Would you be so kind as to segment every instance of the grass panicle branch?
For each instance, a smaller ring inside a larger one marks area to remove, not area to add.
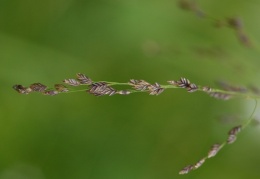
[[[243,129],[246,128],[253,119],[253,114],[254,116],[257,106],[257,101],[255,98],[255,105],[253,110],[249,118],[246,122],[245,124],[236,126],[229,130],[227,139],[221,144],[215,143],[217,144],[212,145],[212,146],[208,152],[207,156],[206,156],[199,160],[200,161],[194,164],[190,164],[185,167],[179,171],[179,174],[186,174],[202,166],[207,159],[215,157],[218,153],[225,145],[234,143],[235,142],[237,138],[237,134]]]
[[[163,85],[156,82],[153,84],[141,79],[141,80],[132,79],[125,83],[104,81],[94,81],[85,75],[81,73],[77,73],[75,78],[64,79],[63,82],[65,84],[54,84],[54,88],[48,87],[39,82],[31,84],[28,88],[19,84],[12,86],[18,93],[25,94],[29,94],[33,92],[37,92],[41,93],[45,95],[49,95],[53,96],[61,93],[65,93],[78,92],[85,91],[95,96],[102,96],[106,95],[111,96],[116,94],[123,95],[128,95],[132,93],[138,92],[142,92],[147,93],[151,95],[159,95],[168,89],[186,89],[189,93],[198,91],[206,93],[212,97],[223,100],[227,100],[233,97],[237,97],[258,98],[259,96],[255,95],[254,91],[251,91],[241,87],[237,87],[230,85],[226,83],[220,83],[221,89],[216,89],[206,86],[202,86],[191,83],[189,79],[182,77],[178,80],[169,80],[167,84]],[[126,88],[122,90],[117,90],[117,86],[125,86]]]
[[[201,18],[208,19],[212,21],[213,21],[213,23],[214,27],[218,28],[222,27],[226,27],[232,29],[240,42],[240,43],[246,47],[250,47],[253,45],[252,44],[248,36],[245,32],[244,27],[244,25],[241,18],[237,17],[230,17],[223,19],[219,19],[214,17],[207,13],[202,10],[196,0],[178,0],[178,5],[181,9],[192,12],[197,16]]]
[[[123,95],[128,95],[132,93],[138,92],[142,92],[147,93],[151,95],[158,95],[162,93],[167,89],[173,89],[180,88],[180,89],[184,88],[190,93],[197,91],[205,92],[211,96],[218,99],[227,100],[234,96],[250,97],[254,98],[253,92],[244,88],[236,87],[229,85],[225,83],[221,83],[222,90],[218,89],[214,89],[210,87],[206,86],[201,86],[191,83],[189,79],[182,77],[178,80],[168,80],[168,84],[162,85],[157,82],[153,84],[141,79],[141,80],[132,79],[125,83],[114,82],[104,81],[94,81],[92,80],[84,74],[80,73],[76,73],[76,78],[72,78],[64,79],[63,82],[65,84],[54,84],[54,88],[51,88],[38,82],[32,84],[27,87],[19,84],[12,87],[19,93],[24,94],[29,94],[33,92],[38,92],[47,95],[56,95],[62,93],[67,93],[85,91],[93,95],[98,96],[102,96],[106,95],[111,96],[116,94]],[[117,90],[115,86],[123,86],[128,88],[122,90]],[[84,86],[84,89],[76,89],[80,87]]]
[[[207,155],[201,158],[197,163],[188,165],[178,172],[181,174],[186,174],[201,167],[207,159],[215,157],[217,154],[225,145],[234,143],[236,141],[238,133],[248,125],[252,121],[257,105],[257,98],[259,98],[259,94],[255,94],[256,89],[254,86],[254,90],[250,90],[245,88],[230,85],[230,84],[222,82],[218,84],[224,89],[218,89],[212,88],[208,86],[202,86],[191,83],[189,79],[182,77],[178,80],[168,80],[168,84],[162,85],[156,82],[153,84],[141,79],[141,80],[132,79],[126,83],[115,82],[101,81],[94,81],[82,73],[77,73],[75,79],[71,78],[63,80],[64,84],[54,84],[54,88],[50,88],[46,86],[41,83],[34,83],[26,87],[22,85],[18,84],[13,86],[14,90],[21,94],[29,94],[33,92],[37,92],[46,95],[53,96],[62,93],[80,92],[83,91],[95,96],[105,96],[103,95],[111,96],[116,94],[123,95],[128,95],[132,93],[139,92],[147,93],[150,95],[159,95],[167,89],[186,89],[186,91],[190,93],[192,92],[199,91],[207,94],[212,97],[223,100],[228,100],[232,97],[237,97],[250,98],[255,99],[255,106],[253,111],[248,120],[244,124],[233,127],[228,133],[227,139],[221,144],[216,143],[212,145]],[[125,86],[125,89],[121,90],[117,90],[117,86]],[[80,87],[80,85],[84,89],[76,89]]]

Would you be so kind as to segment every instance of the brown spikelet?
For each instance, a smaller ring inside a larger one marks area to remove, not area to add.
[[[55,84],[54,86],[57,91],[60,92],[68,92],[69,91],[67,87],[61,84]]]
[[[127,90],[119,90],[121,91],[117,91],[116,93],[122,95],[129,95],[131,92]]]
[[[77,77],[78,81],[82,84],[87,84],[88,85],[92,84],[92,80],[84,74],[80,73],[77,73]]]
[[[179,0],[178,3],[179,7],[184,10],[193,10],[194,8],[194,6],[190,1],[186,0]]]
[[[80,82],[74,79],[65,79],[63,82],[71,86],[79,86],[80,84]]]
[[[22,94],[28,94],[32,91],[31,90],[30,88],[27,88],[21,85],[14,85],[13,88],[15,90],[19,93]]]
[[[230,144],[234,143],[237,137],[237,135],[241,130],[242,126],[240,125],[238,126],[237,126],[233,128],[228,132],[228,136],[227,143]]]
[[[194,92],[198,90],[198,88],[196,84],[192,83],[190,83],[190,81],[188,79],[181,77],[180,80],[176,81],[172,80],[171,81],[167,81],[168,83],[174,86],[176,86],[182,88],[186,88],[188,92]]]
[[[242,127],[240,124],[239,126],[237,126],[231,129],[228,133],[230,135],[236,135],[241,131]]]
[[[186,174],[193,170],[193,165],[189,165],[183,168],[183,169],[179,171],[179,175],[180,174],[183,175],[181,174]]]
[[[88,89],[87,91],[91,94],[95,95],[96,96],[100,96],[107,95],[111,96],[115,94],[116,92],[116,90],[109,86],[108,86],[106,82],[98,82],[91,84],[89,91]]]
[[[202,90],[205,92],[211,92],[213,90],[210,88],[211,87],[206,86],[202,87]]]
[[[204,158],[203,158],[197,162],[193,167],[195,169],[197,169],[202,166],[206,159]]]
[[[218,81],[217,84],[222,88],[227,91],[231,91],[244,93],[248,91],[247,90],[245,87],[239,86],[234,86],[227,83],[223,81]]]
[[[161,94],[164,90],[165,89],[161,87],[159,83],[155,83],[155,84],[149,86],[148,88],[150,93],[148,94],[153,95],[157,95]]]
[[[133,88],[137,90],[142,91],[148,90],[148,87],[151,85],[149,83],[143,80],[137,80],[131,79],[129,83]]]
[[[211,148],[208,153],[208,158],[214,157],[218,152],[219,151],[221,146],[218,144],[214,144]]]
[[[171,81],[166,81],[170,84],[176,86],[178,85],[177,81],[173,80],[169,80]]]
[[[233,18],[229,18],[227,21],[229,26],[234,29],[237,30],[241,30],[243,28],[243,24],[241,19],[237,17]]]
[[[43,94],[46,95],[53,96],[58,94],[60,92],[53,90],[46,90],[48,91],[44,91]]]
[[[182,88],[188,88],[190,85],[190,81],[188,79],[181,77],[179,81],[175,82],[178,84],[176,85]]]
[[[260,95],[260,89],[254,85],[250,85],[249,88],[252,92],[253,93],[257,95]]]
[[[34,83],[30,85],[30,89],[33,91],[38,92],[44,92],[42,91],[46,90],[47,86],[44,85],[40,83]]]
[[[192,83],[187,87],[188,92],[193,92],[197,91],[198,87],[197,88],[196,84]]]
[[[229,100],[232,96],[229,94],[227,94],[219,92],[209,92],[209,94],[210,96],[215,98],[218,99],[225,100]]]
[[[237,37],[240,42],[245,46],[247,47],[251,47],[252,45],[249,38],[245,33],[246,32],[243,32],[242,30],[237,32]]]
[[[227,139],[227,143],[230,144],[234,143],[236,140],[237,136],[235,135],[229,135]]]

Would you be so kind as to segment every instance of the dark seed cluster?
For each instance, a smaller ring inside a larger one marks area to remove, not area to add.
[[[49,89],[46,88],[48,87],[40,83],[34,83],[29,86],[30,87],[25,87],[21,85],[14,85],[13,88],[18,92],[22,94],[28,94],[32,92],[39,92],[45,95],[51,95],[49,96],[57,95],[57,94],[62,92],[66,92],[68,91],[66,87],[63,85],[59,84],[55,84],[54,86],[55,90]]]
[[[148,90],[148,89],[151,84],[143,80],[139,80],[131,79],[129,83],[133,88],[139,91],[144,91]]]
[[[212,145],[209,151],[208,152],[207,156],[206,156],[201,159],[196,163],[192,165],[189,165],[185,167],[181,170],[180,170],[179,174],[186,174],[193,170],[197,169],[203,165],[207,159],[209,159],[216,156],[217,154],[221,149],[221,148],[225,146],[225,144],[233,144],[231,143],[235,142],[237,135],[242,129],[242,127],[240,124],[239,126],[233,127],[228,133],[228,137],[226,141],[221,144],[215,143],[217,144]]]
[[[89,92],[89,93],[94,95],[96,96],[100,96],[107,95],[111,96],[115,94],[116,94],[116,90],[109,86],[108,86],[106,82],[95,82],[97,83],[93,83],[90,85],[90,89],[86,91]]]
[[[209,94],[212,98],[213,97],[217,99],[225,100],[229,100],[232,96],[232,95],[220,92],[209,92]]]
[[[70,78],[63,80],[65,84],[72,87],[85,86],[85,90],[89,93],[96,96],[102,96],[106,95],[111,96],[115,94],[124,95],[128,95],[131,93],[139,91],[142,92],[146,92],[152,95],[158,95],[162,93],[165,89],[170,88],[185,88],[188,92],[203,91],[207,93],[214,98],[226,100],[230,99],[231,95],[229,93],[221,92],[214,90],[207,86],[199,87],[195,84],[190,82],[190,80],[182,77],[178,80],[174,80],[168,81],[169,85],[162,85],[156,82],[157,83],[152,84],[144,80],[140,80],[132,79],[127,83],[120,83],[97,81],[95,82],[86,75],[81,73],[77,73],[75,78]],[[62,84],[55,84],[53,89],[46,86],[40,83],[32,83],[29,87],[25,87],[21,85],[16,85],[12,87],[17,91],[22,94],[28,94],[32,92],[39,92],[46,95],[55,95],[60,93],[64,93],[78,91],[84,91],[84,90],[80,89],[76,90],[69,88]],[[112,87],[118,85],[123,85],[130,86],[134,89],[131,89],[118,90]],[[174,87],[168,87],[171,85]],[[231,88],[229,85],[229,89]]]
[[[148,88],[150,93],[148,94],[153,95],[157,95],[161,94],[164,90],[165,89],[161,87],[160,84],[156,83],[154,84],[149,86]]]
[[[241,44],[247,47],[248,47],[252,46],[250,40],[248,36],[245,32],[243,23],[240,17],[231,17],[224,19],[220,19],[214,18],[207,13],[206,13],[203,11],[201,9],[197,1],[191,0],[179,0],[178,2],[178,6],[182,9],[184,10],[193,12],[196,16],[206,18],[213,21],[214,26],[218,28],[222,27],[226,27],[232,29],[237,37]]]
[[[81,73],[77,73],[77,78],[80,84],[84,84],[91,85],[92,84],[92,80],[88,77],[85,75]]]
[[[241,130],[242,126],[240,125],[238,126],[237,126],[233,128],[228,132],[228,136],[227,143],[230,144],[234,143],[237,137],[237,135]]]
[[[15,90],[21,94],[29,94],[31,91],[31,89],[23,86],[21,85],[14,85],[13,88]]]
[[[100,96],[107,95],[111,96],[115,94],[126,95],[130,94],[132,92],[128,90],[120,90],[118,91],[111,87],[111,86],[112,85],[107,82],[94,82],[88,77],[84,74],[81,73],[77,73],[75,79],[71,78],[63,80],[64,83],[70,86],[77,87],[83,85],[87,87],[86,90],[87,92],[96,96]],[[49,95],[51,96],[56,95],[60,93],[64,93],[74,91],[62,84],[56,84],[55,83],[54,88],[49,88],[46,86],[40,83],[34,83],[29,86],[30,87],[25,87],[21,85],[14,85],[13,88],[18,92],[21,94],[28,94],[32,92],[39,92],[45,95]],[[159,84],[151,85],[149,84],[149,90],[151,90],[151,93],[156,93],[158,94],[163,91],[160,87]],[[137,83],[135,84],[140,87],[138,88],[144,87],[145,83],[148,83],[144,81],[139,81],[135,80],[131,82]],[[148,89],[148,86],[144,88]]]
[[[247,91],[248,90],[244,87],[240,86],[234,86],[227,83],[223,81],[218,81],[217,84],[218,85],[223,89],[226,91],[238,92],[242,93],[246,93]]]
[[[143,80],[139,80],[131,79],[128,84],[134,88],[135,90],[140,91],[148,91],[150,95],[157,95],[161,94],[164,90],[159,83],[151,84]]]
[[[194,92],[198,90],[198,88],[196,84],[190,82],[188,79],[181,77],[180,80],[176,81],[172,80],[173,81],[168,81],[169,84],[180,87],[180,88],[184,88],[187,89],[188,92]]]

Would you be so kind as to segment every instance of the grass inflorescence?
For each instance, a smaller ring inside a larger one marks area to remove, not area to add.
[[[29,94],[33,92],[37,92],[42,94],[51,96],[56,95],[63,93],[68,93],[84,91],[96,96],[102,96],[106,95],[111,96],[116,94],[123,95],[127,95],[138,92],[148,93],[150,95],[159,95],[168,89],[186,89],[190,93],[198,91],[206,93],[212,97],[223,100],[227,100],[233,97],[255,98],[259,98],[259,95],[256,94],[254,90],[249,91],[242,87],[237,87],[223,83],[222,82],[220,86],[224,89],[218,89],[207,86],[201,86],[194,83],[191,83],[189,79],[181,77],[179,80],[168,80],[166,84],[159,84],[158,82],[150,83],[144,80],[140,79],[141,80],[131,79],[126,83],[103,81],[94,81],[88,77],[84,74],[78,73],[75,78],[64,79],[62,84],[59,83],[54,85],[53,87],[48,87],[43,84],[38,82],[32,84],[27,87],[19,84],[12,86],[16,91],[22,94]],[[117,90],[117,86],[125,86],[125,89],[121,90]],[[84,86],[85,88],[78,89],[76,88],[80,86]]]
[[[197,16],[201,18],[208,19],[212,21],[213,22],[212,24],[217,28],[226,27],[233,30],[234,31],[237,38],[242,45],[246,47],[251,47],[253,46],[251,41],[249,37],[245,31],[244,25],[242,19],[239,17],[230,17],[222,19],[216,18],[205,12],[199,5],[197,1],[193,0],[178,0],[178,5],[181,9],[192,12]]]
[[[206,156],[202,157],[199,161],[194,164],[188,165],[181,170],[178,174],[186,174],[201,167],[207,159],[214,157],[225,145],[234,143],[237,138],[237,134],[243,129],[251,122],[257,106],[257,102],[256,98],[260,97],[255,94],[255,90],[247,90],[242,87],[233,86],[229,84],[222,82],[218,84],[224,89],[218,89],[212,88],[208,86],[201,86],[194,83],[191,83],[189,79],[181,77],[179,80],[168,80],[167,83],[163,85],[156,82],[153,84],[141,79],[142,80],[131,79],[125,83],[116,82],[100,81],[94,81],[88,77],[84,74],[78,73],[75,78],[64,79],[63,82],[65,84],[54,84],[54,88],[50,88],[40,83],[34,83],[26,87],[20,84],[12,86],[19,94],[29,94],[33,92],[37,92],[46,95],[52,96],[57,95],[63,93],[80,92],[84,91],[92,95],[97,96],[105,96],[103,95],[112,96],[117,94],[120,95],[127,95],[138,92],[148,93],[150,95],[159,95],[168,89],[184,89],[190,93],[197,92],[201,92],[205,93],[214,98],[222,100],[228,100],[234,97],[252,98],[256,101],[254,110],[249,118],[245,124],[239,125],[232,128],[228,133],[227,139],[221,144],[216,143],[212,145]],[[125,89],[116,90],[118,86],[125,86]],[[76,89],[80,86],[84,86],[84,89]]]
[[[179,171],[179,174],[186,174],[192,171],[197,169],[202,166],[207,159],[211,158],[216,156],[217,154],[225,145],[234,143],[236,141],[238,133],[242,131],[241,130],[247,127],[253,119],[253,116],[256,110],[257,106],[257,101],[255,98],[255,105],[253,110],[249,118],[244,124],[236,126],[229,130],[228,135],[225,141],[220,144],[218,143],[213,144],[208,152],[208,154],[202,158],[196,163],[194,164],[190,164],[185,167]]]

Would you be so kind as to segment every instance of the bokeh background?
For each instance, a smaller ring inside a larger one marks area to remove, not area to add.
[[[143,79],[152,83],[157,82],[165,84],[167,80],[176,80],[183,76],[197,84],[215,86],[215,81],[224,80],[232,84],[259,86],[259,50],[256,43],[260,40],[260,23],[259,18],[260,2],[255,0],[217,1],[199,0],[198,6],[215,18],[224,19],[237,16],[243,19],[246,34],[254,45],[250,48],[240,43],[234,31],[229,28],[215,28],[212,19],[200,17],[196,13],[183,10],[178,6],[178,2],[173,0],[57,0],[0,0],[0,77],[1,81],[0,96],[0,179],[120,179],[221,178],[259,178],[260,155],[259,126],[251,126],[239,135],[239,140],[232,145],[226,147],[214,158],[208,161],[199,169],[183,177],[178,174],[179,170],[206,155],[211,145],[226,139],[228,129],[248,118],[253,108],[253,101],[245,99],[235,99],[228,101],[216,100],[203,93],[188,93],[184,90],[167,90],[159,96],[150,96],[144,93],[138,93],[127,96],[96,97],[83,92],[57,95],[52,97],[39,94],[22,95],[11,89],[14,84],[28,85],[36,81],[50,86],[67,78],[72,78],[79,72],[84,73],[96,81],[100,80],[126,82],[130,79]],[[230,120],[235,115],[239,120]]]

